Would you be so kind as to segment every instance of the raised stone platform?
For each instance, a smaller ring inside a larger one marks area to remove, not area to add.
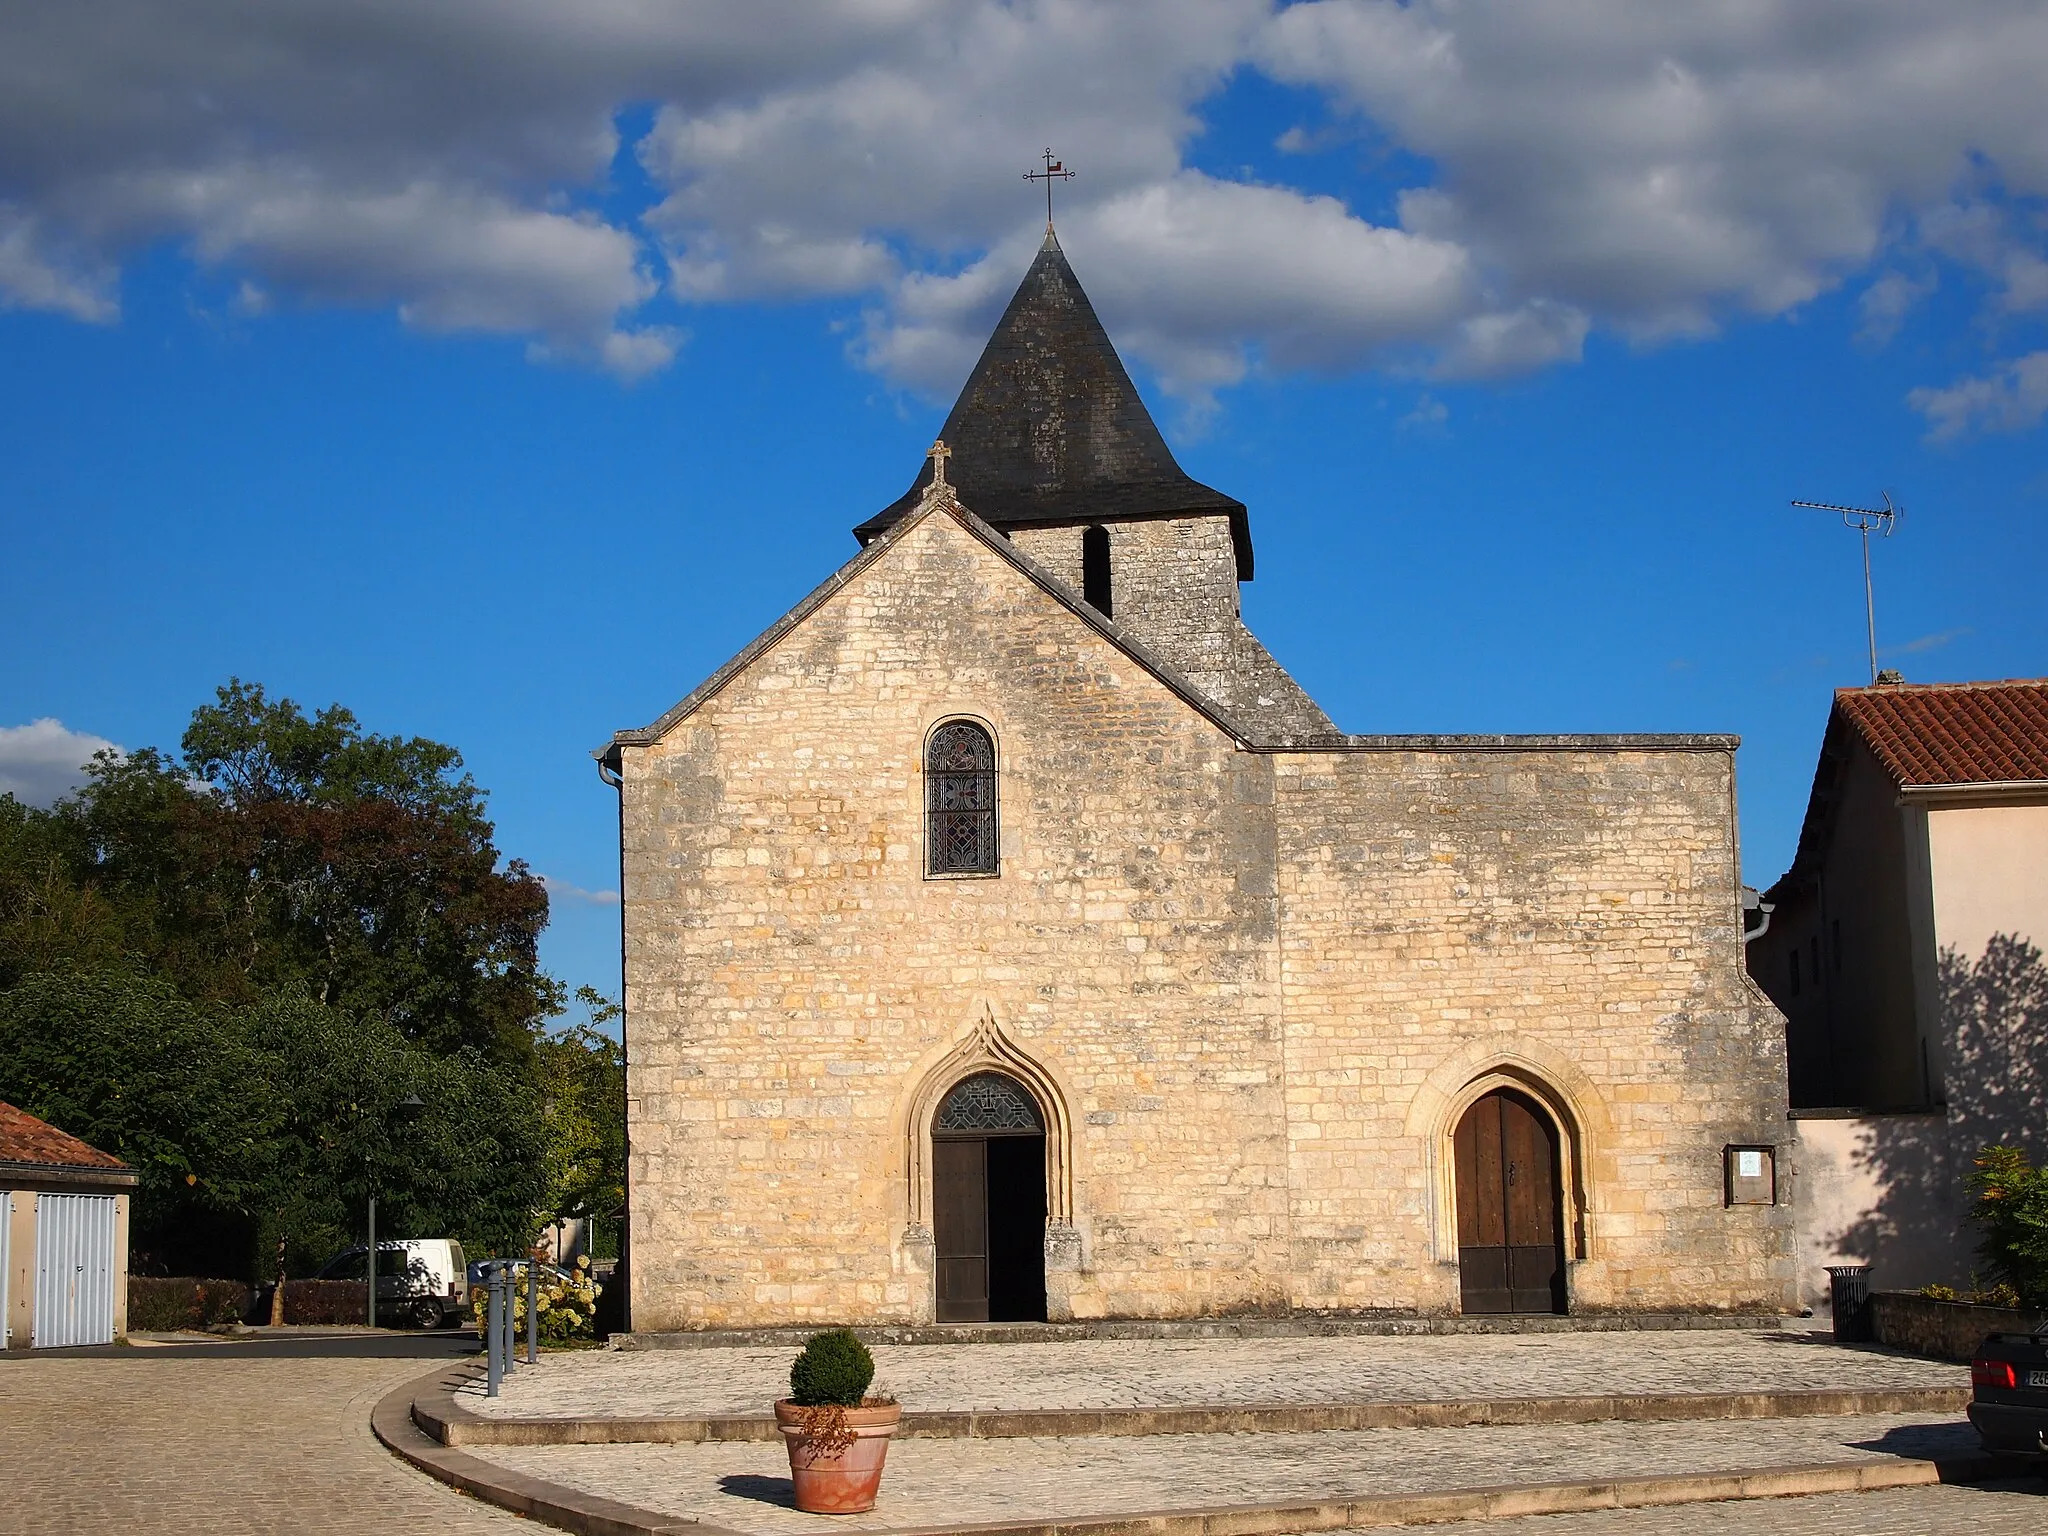
[[[1392,1338],[1065,1341],[1001,1345],[877,1345],[878,1380],[904,1400],[907,1424],[870,1517],[801,1516],[790,1505],[786,1465],[763,1410],[785,1384],[789,1348],[556,1355],[514,1373],[499,1400],[484,1399],[473,1366],[428,1379],[379,1407],[377,1433],[400,1454],[460,1487],[553,1524],[606,1536],[671,1531],[777,1536],[822,1530],[1003,1536],[1232,1536],[1970,1481],[2012,1469],[1983,1456],[1962,1414],[1968,1372],[1941,1363],[1834,1345],[1826,1334],[1776,1330]]]
[[[877,1389],[892,1392],[912,1415],[1299,1408],[1568,1398],[1593,1399],[1968,1390],[1968,1369],[1883,1351],[1837,1347],[1824,1331],[1745,1330],[1394,1337],[1131,1339],[944,1345],[873,1344]],[[795,1343],[772,1347],[641,1353],[596,1352],[548,1357],[538,1369],[515,1372],[495,1401],[471,1388],[460,1399],[471,1411],[498,1419],[692,1419],[765,1416],[773,1399],[784,1394]]]

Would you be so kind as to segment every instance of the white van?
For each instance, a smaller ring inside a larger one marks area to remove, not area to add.
[[[466,1285],[467,1261],[462,1245],[454,1239],[415,1239],[378,1242],[375,1280],[379,1322],[404,1321],[423,1328],[446,1327],[467,1317]],[[365,1280],[368,1249],[358,1245],[334,1257],[315,1278],[326,1280]]]

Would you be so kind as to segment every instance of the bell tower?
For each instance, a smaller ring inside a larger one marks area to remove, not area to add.
[[[1254,573],[1246,505],[1189,477],[1174,460],[1049,226],[1045,239],[941,429],[952,454],[947,473],[961,503],[1245,725],[1288,738],[1330,734],[1335,727],[1241,624],[1238,587]],[[933,470],[928,460],[908,492],[853,530],[864,545],[917,506]]]

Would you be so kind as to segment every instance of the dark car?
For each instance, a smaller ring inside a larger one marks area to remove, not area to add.
[[[1987,1448],[1996,1453],[2048,1456],[2048,1334],[2033,1335],[2001,1333],[1986,1337],[1972,1363],[1973,1400],[1967,1412]]]

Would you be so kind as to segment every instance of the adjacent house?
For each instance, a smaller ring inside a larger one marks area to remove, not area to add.
[[[1824,1263],[1870,1262],[1875,1283],[1893,1288],[1968,1281],[1975,1239],[1962,1221],[1963,1181],[1978,1148],[2004,1140],[2048,1156],[2048,876],[2048,679],[1914,685],[1885,673],[1877,685],[1836,692],[1797,853],[1789,871],[1764,895],[1769,924],[1747,947],[1751,973],[1787,1016],[1791,1106],[1798,1129],[1802,1285],[1814,1286]]]
[[[0,1312],[7,1348],[20,1349],[108,1343],[126,1331],[127,1256],[130,1192],[138,1182],[135,1170],[115,1158],[9,1104],[0,1101]]]

